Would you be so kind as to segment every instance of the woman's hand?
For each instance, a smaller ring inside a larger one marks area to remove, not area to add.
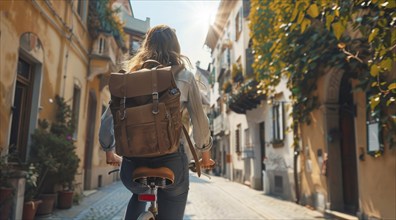
[[[210,151],[207,151],[202,153],[202,157],[199,162],[201,167],[201,168],[206,169],[213,169],[215,165],[215,161],[212,159],[211,158]]]
[[[118,155],[113,151],[107,151],[106,154],[106,163],[113,166],[120,166],[120,165],[122,161],[122,157],[121,157]]]

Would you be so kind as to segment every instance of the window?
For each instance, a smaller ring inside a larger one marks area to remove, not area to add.
[[[243,16],[246,18],[250,17],[249,16],[250,10],[250,0],[243,0]]]
[[[33,78],[32,65],[19,57],[17,68],[17,81],[16,83],[14,100],[12,108],[12,117],[10,137],[10,153],[17,153],[22,161],[26,160],[27,151],[28,133],[29,121],[31,109],[31,105],[33,86]]]
[[[80,108],[81,90],[78,86],[75,85],[74,87],[73,94],[72,117],[75,128],[75,130],[73,136],[74,139],[77,139],[78,130],[79,112]]]
[[[380,124],[381,124],[380,119],[380,112],[378,111],[373,111],[369,108],[367,108],[366,116],[367,148],[367,153],[370,155],[375,157],[380,155],[383,153],[384,149],[382,137],[382,132]],[[370,100],[372,97],[373,99],[372,94],[368,93],[366,95],[367,98],[366,103],[367,101],[367,106],[370,106]]]
[[[284,112],[284,105],[281,101],[281,103],[274,104],[272,109],[273,119],[273,140],[274,142],[283,140],[284,138]]]
[[[242,31],[242,7],[241,7],[238,12],[235,18],[235,41],[239,41],[238,40]]]
[[[131,39],[130,44],[129,51],[131,55],[135,54],[141,46],[141,45],[138,41],[132,40]]]
[[[88,1],[86,0],[78,0],[77,9],[77,11],[82,21],[84,22],[86,21],[87,13],[87,7]]]
[[[237,128],[235,132],[236,149],[236,152],[239,153],[241,152],[241,148],[240,144],[241,146],[240,140],[241,142],[240,134],[241,136],[241,124],[239,124],[238,123]]]
[[[252,145],[250,139],[250,133],[249,128],[248,128],[244,130],[245,142],[245,147],[252,147]]]
[[[283,177],[278,175],[275,175],[274,178],[274,183],[275,183],[274,185],[275,187],[274,186],[275,190],[273,190],[277,193],[283,193]]]
[[[100,37],[99,42],[99,46],[98,53],[101,54],[104,52],[106,45],[105,39],[102,37]]]

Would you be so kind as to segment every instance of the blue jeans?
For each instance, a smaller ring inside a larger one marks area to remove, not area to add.
[[[130,190],[133,194],[129,202],[125,216],[125,220],[135,220],[145,209],[147,203],[138,201],[138,194],[144,192],[145,188],[138,183],[133,182],[132,177],[132,173],[137,167],[144,166],[150,167],[152,168],[164,166],[170,168],[175,174],[175,182],[164,189],[159,189],[157,194],[158,198],[157,200],[158,204],[158,214],[157,218],[161,220],[164,219],[173,219],[171,220],[183,219],[184,212],[187,200],[189,187],[188,161],[182,145],[177,152],[159,157],[149,158],[130,158],[124,157],[122,161],[120,174],[121,180],[126,188]]]

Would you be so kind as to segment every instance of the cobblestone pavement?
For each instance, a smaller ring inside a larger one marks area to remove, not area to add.
[[[122,185],[121,180],[110,185],[101,188],[101,189],[92,192],[87,196],[83,199],[79,205],[73,205],[71,209],[67,209],[63,210],[58,209],[54,210],[54,213],[49,216],[43,216],[36,219],[41,220],[122,220],[125,210],[127,204],[131,195],[131,193]]]
[[[318,219],[324,219],[323,214],[296,204],[292,202],[279,199],[270,196],[264,195],[262,191],[254,190],[244,185],[230,181],[220,177],[211,177],[211,180],[203,175],[200,179],[194,174],[190,174],[190,190],[184,218],[185,220],[212,219],[242,219],[246,220],[251,219],[269,219],[274,220],[295,219],[299,220]],[[44,220],[122,220],[128,200],[132,194],[124,188],[121,182],[116,182],[99,190],[84,198],[80,205],[74,205],[71,209],[63,210],[56,209],[51,216],[37,218]]]

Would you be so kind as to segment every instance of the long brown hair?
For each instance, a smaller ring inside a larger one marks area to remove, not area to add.
[[[133,71],[140,69],[145,61],[150,59],[155,60],[165,66],[174,65],[189,64],[191,67],[191,64],[188,58],[180,53],[180,47],[175,31],[166,25],[157,25],[152,28],[148,31],[144,40],[136,55],[126,62],[126,69]]]

